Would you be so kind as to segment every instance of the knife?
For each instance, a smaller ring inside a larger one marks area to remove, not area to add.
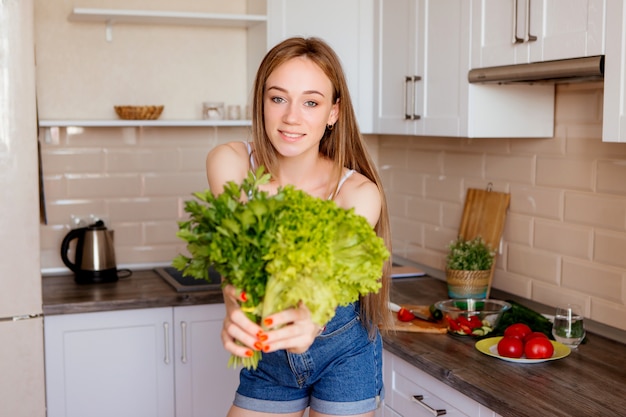
[[[413,314],[416,318],[426,321],[431,322],[438,322],[431,316],[422,314],[416,311],[405,308],[407,310]],[[397,313],[402,307],[396,303],[390,302],[388,304],[389,309],[393,312]]]

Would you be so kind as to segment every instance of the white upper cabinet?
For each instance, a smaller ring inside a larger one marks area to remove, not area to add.
[[[599,55],[604,54],[605,48],[604,36],[605,0],[472,0],[472,68],[517,64]]]
[[[549,85],[521,86],[469,85],[467,77],[470,66],[471,26],[470,4],[465,0],[376,0],[376,31],[375,110],[374,117],[376,133],[410,135],[461,137],[549,137],[553,135],[554,87]]]
[[[376,53],[375,86],[375,132],[383,134],[398,134],[456,136],[460,134],[460,91],[464,82],[460,76],[467,66],[464,62],[467,52],[463,30],[468,17],[462,15],[459,1],[455,0],[376,0],[375,49]]]
[[[626,98],[626,65],[624,61],[626,44],[626,7],[622,0],[607,0],[606,21],[606,48],[603,115],[603,142],[626,142],[626,112],[624,106]]]
[[[303,0],[267,0],[267,29],[268,49],[286,38],[293,36],[318,37],[328,42],[338,55],[345,72],[353,104],[360,128],[363,133],[372,133],[373,95],[372,89],[374,64],[372,47],[373,43],[373,0],[319,0],[315,1]]]

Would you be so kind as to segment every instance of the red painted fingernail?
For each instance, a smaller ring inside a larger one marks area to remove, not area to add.
[[[268,338],[268,336],[264,334],[258,334],[257,336],[259,341],[262,342],[266,341]]]
[[[261,342],[257,342],[253,345],[255,349],[259,350],[263,350],[263,344]]]
[[[247,296],[244,290],[240,293],[240,297],[241,301],[246,302],[247,300]]]
[[[252,350],[247,350],[245,353],[246,356],[248,357],[252,357],[254,354]]]
[[[272,318],[265,318],[263,322],[264,322],[265,326],[270,326],[274,323],[273,322]]]
[[[263,352],[268,352],[270,350],[270,346],[269,345],[265,345],[264,347],[263,345]]]

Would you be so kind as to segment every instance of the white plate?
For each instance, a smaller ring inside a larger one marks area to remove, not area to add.
[[[540,359],[528,359],[523,356],[520,358],[511,358],[502,356],[498,354],[497,347],[498,342],[502,339],[502,336],[484,339],[476,342],[475,346],[477,350],[489,356],[492,356],[507,361],[519,363],[537,363],[554,360],[561,359],[569,355],[571,351],[571,349],[559,342],[550,340],[554,348],[554,352],[552,358]]]

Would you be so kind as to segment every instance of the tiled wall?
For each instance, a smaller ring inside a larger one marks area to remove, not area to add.
[[[588,318],[621,329],[626,329],[626,145],[601,143],[602,83],[588,83],[557,86],[555,138],[546,139],[471,139],[382,136],[379,140],[379,160],[391,209],[394,252],[403,257],[436,269],[443,269],[447,245],[456,235],[459,228],[466,188],[485,188],[491,181],[495,190],[511,193],[511,203],[505,227],[502,252],[497,261],[494,287],[549,305],[555,305],[566,301],[581,304]]]
[[[148,127],[82,128],[40,128],[46,205],[48,224],[41,226],[41,262],[44,273],[67,271],[60,258],[61,241],[74,224],[75,216],[87,218],[91,215],[104,219],[108,227],[114,230],[117,265],[165,264],[184,249],[176,235],[177,221],[184,218],[184,201],[192,198],[192,192],[206,189],[205,158],[208,150],[220,142],[249,139],[249,129],[244,127],[185,127],[181,128],[167,127],[152,128]]]
[[[494,287],[549,305],[571,300],[583,305],[587,316],[598,322],[626,330],[626,144],[601,143],[602,83],[558,86],[555,137],[550,139],[474,139],[385,136],[368,138],[368,144],[379,162],[390,204],[395,254],[435,269],[443,269],[446,245],[455,237],[460,221],[466,188],[483,188],[491,181],[496,191],[511,192],[511,202],[504,233],[503,252],[498,258]],[[42,153],[49,224],[41,227],[42,267],[46,272],[64,270],[59,254],[60,242],[70,228],[71,216],[94,214],[104,217],[115,231],[116,253],[120,265],[166,264],[184,248],[175,236],[177,220],[184,217],[183,202],[195,191],[206,188],[204,162],[207,151],[217,143],[248,138],[248,128],[100,128],[41,130]]]

